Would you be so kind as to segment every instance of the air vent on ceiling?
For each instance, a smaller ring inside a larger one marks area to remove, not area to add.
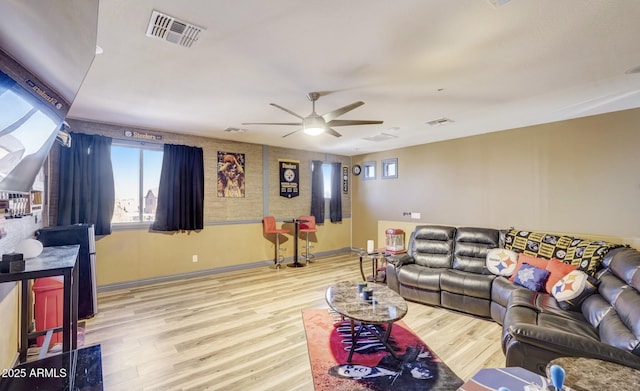
[[[382,132],[376,135],[367,137],[363,137],[363,139],[376,142],[384,141],[392,139],[399,137],[397,136]]]
[[[199,36],[203,29],[187,22],[181,21],[171,16],[167,15],[153,9],[147,30],[146,35],[151,37],[155,37],[176,44],[186,47],[191,47],[192,44],[198,40]]]
[[[448,118],[442,117],[440,118],[429,121],[428,121],[425,123],[431,126],[439,126],[447,124],[453,123],[454,121]]]

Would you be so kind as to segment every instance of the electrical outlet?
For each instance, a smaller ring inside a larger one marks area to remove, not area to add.
[[[197,261],[198,263],[198,255],[193,255],[192,258],[192,262],[196,263]]]
[[[411,212],[411,219],[420,219],[421,217],[421,213],[417,212]]]

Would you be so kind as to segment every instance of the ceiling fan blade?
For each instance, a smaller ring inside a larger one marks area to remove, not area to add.
[[[359,101],[332,111],[324,114],[322,116],[325,120],[325,121],[329,122],[338,117],[358,107],[362,106],[365,102]]]
[[[267,123],[255,122],[253,123],[242,123],[242,125],[285,125],[289,126],[293,125],[297,126],[301,126],[302,124],[301,122],[297,122],[277,123]]]
[[[298,129],[290,133],[283,135],[282,138],[284,138],[293,134],[303,129]]]
[[[333,129],[331,128],[327,128],[326,131],[327,133],[336,137],[342,137],[342,135]]]
[[[327,123],[328,126],[342,126],[359,125],[363,125],[382,124],[383,122],[384,121],[370,120],[333,120]]]
[[[283,107],[279,105],[274,103],[271,103],[269,104],[284,111],[302,120],[305,118],[301,116],[290,110]]]

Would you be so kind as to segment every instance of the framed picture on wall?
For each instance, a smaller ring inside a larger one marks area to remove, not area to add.
[[[279,169],[280,175],[279,179],[280,187],[280,197],[291,198],[296,197],[300,195],[299,188],[299,167],[300,161],[279,159]]]
[[[217,193],[218,197],[227,198],[245,198],[245,153],[238,153],[218,151],[217,158]]]

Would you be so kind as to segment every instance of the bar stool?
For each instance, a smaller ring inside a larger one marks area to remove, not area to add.
[[[262,221],[263,225],[263,231],[265,235],[275,235],[276,242],[275,247],[275,257],[274,262],[277,269],[281,266],[281,262],[284,260],[284,256],[280,252],[285,250],[284,248],[280,248],[280,235],[289,234],[291,231],[284,229],[278,229],[276,226],[276,221],[274,216],[265,216]]]
[[[310,245],[309,234],[317,232],[315,218],[314,216],[300,216],[299,219],[304,222],[301,222],[299,232],[306,234],[306,242],[305,251],[302,255],[305,259],[307,264],[315,256],[310,253],[311,243]]]

